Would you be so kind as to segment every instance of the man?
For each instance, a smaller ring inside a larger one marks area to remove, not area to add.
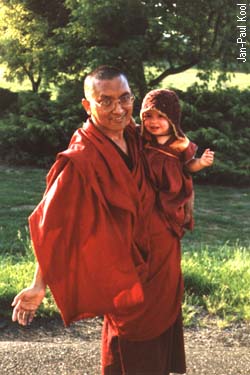
[[[146,178],[145,172],[146,166],[141,155],[140,139],[131,120],[134,99],[125,76],[115,68],[103,66],[88,75],[85,80],[83,105],[89,116],[85,125],[74,134],[68,149],[60,153],[47,178],[47,186],[43,199],[29,219],[31,236],[38,264],[32,285],[18,294],[13,301],[13,320],[25,325],[31,322],[38,307],[44,297],[46,285],[50,287],[65,324],[81,319],[98,315],[104,315],[104,321],[102,343],[102,374],[132,374],[168,375],[171,371],[185,373],[185,364],[180,309],[182,293],[182,281],[180,267],[180,256],[174,240],[166,235],[166,227],[154,207],[154,193]]]

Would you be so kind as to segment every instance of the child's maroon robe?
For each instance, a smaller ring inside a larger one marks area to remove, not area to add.
[[[90,121],[75,133],[67,150],[59,154],[58,158],[48,175],[46,191],[42,201],[29,218],[31,235],[36,255],[44,278],[51,290],[66,325],[73,321],[91,316],[107,314],[115,333],[132,340],[146,340],[161,334],[175,321],[180,309],[182,293],[182,281],[180,267],[179,245],[165,229],[165,225],[156,212],[152,213],[154,201],[154,194],[144,175],[144,167],[139,150],[138,139],[134,128],[128,126],[125,131],[130,154],[134,166],[131,172],[110,142]]]
[[[185,225],[185,204],[192,198],[193,192],[193,184],[192,177],[189,173],[185,171],[185,163],[193,159],[197,150],[197,146],[192,142],[190,142],[185,150],[181,152],[176,150],[172,146],[172,139],[163,144],[154,143],[153,145],[148,142],[145,146],[144,152],[149,165],[150,177],[152,183],[155,188],[157,197],[157,205],[162,211],[166,220],[174,233],[180,238],[183,236],[185,228],[189,229],[193,229],[193,217],[187,225]]]

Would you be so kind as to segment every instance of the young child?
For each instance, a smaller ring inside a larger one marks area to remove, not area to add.
[[[188,139],[183,132],[180,126],[181,111],[178,97],[174,91],[162,89],[157,89],[149,92],[143,100],[140,114],[142,122],[141,128],[144,141],[144,152],[148,161],[150,178],[157,193],[157,203],[160,207],[171,230],[181,239],[186,229],[193,229],[193,218],[192,216],[194,195],[192,178],[189,172],[196,172],[212,165],[214,158],[214,152],[209,149],[205,150],[199,159],[194,157],[198,147]]]

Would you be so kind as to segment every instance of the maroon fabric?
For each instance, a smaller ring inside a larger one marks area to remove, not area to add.
[[[102,336],[102,375],[167,375],[171,372],[182,374],[186,372],[186,368],[184,344],[182,317],[180,312],[174,324],[159,336],[157,338],[140,342],[129,341],[121,337],[114,335],[111,327],[107,318],[104,321]]]
[[[180,245],[178,239],[172,235],[156,211],[152,212],[154,201],[154,194],[146,179],[144,171],[143,158],[139,151],[140,145],[135,129],[129,126],[125,129],[134,169],[130,171],[120,156],[104,135],[89,122],[74,134],[68,150],[60,154],[49,174],[47,188],[42,201],[30,217],[30,229],[36,255],[44,278],[52,292],[66,326],[73,321],[96,315],[108,314],[114,332],[127,339],[138,341],[144,341],[158,336],[173,324],[180,308],[183,291],[183,285],[180,264]]]
[[[47,188],[42,200],[29,219],[31,236],[38,261],[45,281],[49,285],[66,326],[73,321],[92,316],[108,313],[129,313],[130,308],[142,303],[144,299],[142,283],[147,277],[149,265],[145,262],[149,249],[147,223],[154,201],[154,194],[145,178],[142,160],[139,156],[139,147],[134,129],[130,127],[126,128],[130,153],[134,166],[131,172],[115,149],[101,132],[89,122],[75,133],[68,149],[59,155],[47,178]]]
[[[167,143],[163,145],[155,143],[152,147],[151,144],[146,144],[144,151],[146,157],[149,165],[149,172],[152,183],[156,190],[157,198],[157,204],[163,213],[166,220],[175,234],[180,238],[183,236],[185,228],[186,227],[193,229],[193,217],[187,225],[184,224],[185,216],[185,204],[192,198],[193,190],[193,184],[191,175],[185,172],[185,163],[193,157],[196,151],[196,145],[190,141],[188,148],[182,153],[171,148],[171,143]]]
[[[149,92],[145,97],[142,104],[141,113],[143,134],[145,141],[145,153],[149,166],[149,173],[151,181],[157,192],[158,205],[163,213],[165,219],[171,227],[174,233],[181,238],[185,232],[185,229],[193,229],[194,223],[192,215],[193,186],[191,174],[185,173],[185,164],[193,158],[198,147],[193,143],[189,141],[183,132],[180,125],[181,111],[178,97],[174,91],[162,89],[157,89]],[[150,110],[155,110],[161,113],[168,119],[173,131],[171,136],[165,144],[161,144],[157,143],[157,137],[149,134],[143,126],[143,114]]]
[[[148,267],[148,273],[147,277],[142,284],[144,293],[144,302],[136,307],[133,312],[132,308],[128,313],[108,314],[108,318],[113,329],[113,334],[121,336],[129,340],[138,341],[145,341],[157,337],[174,323],[180,309],[183,293],[183,282],[181,270],[181,263],[180,242],[179,238],[173,235],[167,223],[154,212],[151,216],[150,221],[150,253],[147,261]]]

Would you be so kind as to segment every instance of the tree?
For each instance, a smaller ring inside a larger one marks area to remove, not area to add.
[[[125,70],[138,96],[142,97],[147,90],[160,84],[165,77],[182,72],[194,66],[209,72],[216,68],[225,71],[229,69],[238,69],[239,65],[236,60],[237,50],[236,39],[232,32],[236,29],[236,12],[235,5],[223,0],[193,0],[191,4],[185,0],[165,1],[150,0],[146,1],[132,0],[118,0],[114,2],[110,0],[97,0],[93,2],[89,0],[66,0],[65,3],[70,12],[70,22],[64,29],[65,43],[73,47],[70,54],[67,48],[67,54],[71,59],[70,73],[83,72],[100,64],[107,63],[115,65]],[[245,64],[243,70],[249,69],[249,64]],[[155,68],[149,70],[149,66]]]
[[[12,74],[21,77],[20,71],[36,76],[35,82],[39,82],[40,76],[45,82],[52,79],[56,82],[69,79],[82,78],[91,69],[101,64],[111,64],[121,68],[127,73],[135,94],[141,98],[147,90],[157,86],[169,75],[177,74],[195,66],[205,71],[207,76],[214,68],[223,71],[234,70],[250,71],[250,62],[237,64],[237,9],[235,4],[221,0],[193,0],[191,4],[185,0],[94,0],[56,0],[50,3],[44,0],[0,0],[9,10],[14,3],[20,7],[19,17],[15,18],[13,13],[8,15],[10,21],[0,28],[5,31],[0,38],[0,45],[4,53],[2,59],[12,66]],[[18,50],[18,54],[13,54],[13,50]]]
[[[47,25],[40,19],[36,18],[20,4],[16,3],[9,3],[8,6],[1,2],[0,19],[0,30],[1,34],[0,41],[1,62],[6,62],[9,69],[9,72],[7,78],[10,80],[17,78],[19,82],[22,82],[25,76],[29,78],[34,92],[37,92],[42,79],[42,74],[41,53],[43,55],[44,41],[47,30]]]
[[[33,0],[0,0],[0,62],[7,64],[8,70],[6,76],[10,81],[16,79],[21,83],[26,77],[30,80],[33,92],[38,92],[41,82],[45,88],[52,77],[57,77],[56,41],[56,37],[54,33],[54,28],[59,28],[67,22],[68,13],[61,0],[56,0],[50,3],[43,0],[39,1]]]

